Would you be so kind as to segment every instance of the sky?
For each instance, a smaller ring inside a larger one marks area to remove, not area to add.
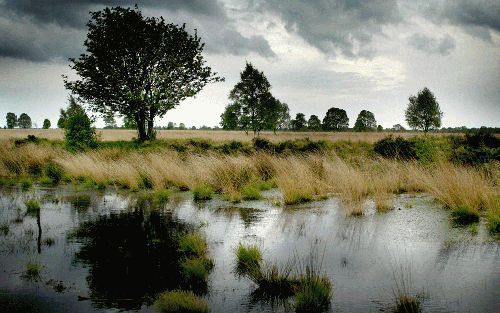
[[[500,0],[494,0],[370,0],[288,0],[147,0],[143,1],[97,0],[0,0],[0,126],[5,125],[6,112],[28,113],[39,128],[47,117],[55,125],[61,108],[66,107],[68,94],[63,85],[62,75],[77,78],[70,68],[68,58],[76,57],[85,52],[83,45],[86,36],[89,11],[96,11],[108,6],[133,6],[136,2],[145,16],[165,17],[167,22],[182,24],[192,33],[196,28],[205,45],[204,56],[209,66],[224,77],[226,81],[208,85],[194,98],[187,99],[155,123],[165,126],[171,121],[197,127],[219,125],[221,113],[229,102],[228,96],[248,60],[267,76],[275,96],[289,105],[292,117],[299,112],[318,115],[322,119],[330,106],[346,109],[352,127],[359,112],[364,109],[374,112],[378,124],[387,128],[399,123],[406,127],[404,112],[410,96],[427,87],[434,93],[444,114],[442,122],[443,127],[457,127],[500,126]],[[104,126],[99,119],[96,126]]]

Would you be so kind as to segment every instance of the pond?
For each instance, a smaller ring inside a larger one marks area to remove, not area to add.
[[[449,213],[431,198],[422,194],[403,194],[396,197],[394,210],[382,214],[375,211],[373,203],[367,202],[366,215],[359,217],[349,217],[337,199],[330,199],[297,206],[276,205],[277,191],[268,191],[265,200],[250,201],[234,204],[218,199],[196,203],[189,192],[175,193],[164,207],[152,209],[138,200],[140,194],[113,190],[99,191],[77,191],[71,186],[55,188],[0,189],[0,312],[114,312],[123,311],[154,312],[153,301],[159,292],[176,289],[180,286],[179,254],[175,238],[181,231],[198,230],[206,235],[210,254],[216,267],[210,273],[208,286],[203,295],[213,312],[294,312],[289,301],[274,301],[260,297],[253,282],[235,273],[235,249],[240,242],[256,244],[261,247],[266,261],[282,264],[303,260],[314,251],[320,256],[321,269],[333,283],[332,312],[390,312],[394,304],[394,289],[398,283],[406,282],[410,289],[421,298],[423,312],[498,312],[500,308],[500,256],[498,242],[491,238],[481,222],[474,232],[468,227],[456,227],[451,220]],[[26,209],[25,200],[37,198],[42,208],[34,213]],[[34,264],[40,268],[34,275],[29,275],[26,269]]]

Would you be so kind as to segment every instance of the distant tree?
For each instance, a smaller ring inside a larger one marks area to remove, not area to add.
[[[307,128],[307,122],[303,113],[297,113],[295,119],[294,118],[291,122],[292,129],[296,131],[301,131]]]
[[[18,124],[18,120],[16,114],[11,112],[8,112],[6,116],[6,120],[7,128],[11,129],[15,128]]]
[[[181,130],[185,130],[186,128],[185,124],[184,123],[180,123],[179,125],[179,129]]]
[[[272,96],[270,91],[271,86],[265,75],[251,64],[247,62],[245,68],[240,74],[240,80],[230,92],[229,98],[232,102],[229,111],[238,117],[238,127],[246,131],[251,130],[254,132],[254,136],[259,134],[263,129],[276,129],[278,124],[279,116],[278,112],[281,110],[281,102]],[[230,123],[234,117],[229,116]]]
[[[379,131],[380,132],[384,130],[384,128],[380,125],[377,126],[377,131]]]
[[[266,115],[266,121],[264,129],[271,130],[275,133],[279,129],[283,129],[287,128],[290,122],[289,108],[288,105],[273,97],[269,100],[274,102],[273,104],[269,105],[267,114]]]
[[[397,131],[404,131],[406,130],[403,126],[399,124],[395,124],[394,126],[393,124],[392,130]]]
[[[345,110],[333,107],[327,111],[327,112],[323,120],[323,126],[325,130],[332,131],[339,131],[347,129],[349,125],[349,119]]]
[[[417,96],[409,96],[409,103],[405,113],[406,122],[407,122],[409,126],[415,129],[423,130],[425,133],[433,129],[438,129],[441,125],[441,119],[443,114],[440,110],[439,104],[434,95],[427,87],[418,92]]]
[[[192,126],[191,129],[192,130],[196,130],[197,129],[196,126]]]
[[[168,130],[171,130],[175,128],[175,124],[172,122],[168,122],[167,127]]]
[[[44,119],[43,124],[43,129],[49,129],[51,127],[51,123],[49,119]]]
[[[19,127],[25,129],[32,128],[32,121],[30,117],[26,113],[22,113],[19,117],[18,122]]]
[[[97,146],[97,139],[95,129],[92,125],[92,121],[86,113],[77,111],[77,112],[71,115],[66,122],[65,132],[65,136],[66,144],[70,149],[77,150],[82,150],[88,148],[93,148]]]
[[[103,118],[105,126],[104,128],[110,129],[117,128],[117,124],[113,113],[111,112],[107,114],[103,116]]]
[[[281,103],[281,105],[279,109],[279,117],[277,123],[277,129],[282,130],[290,128],[291,119],[288,105],[285,103]]]
[[[374,114],[371,112],[366,110],[362,110],[359,114],[356,121],[354,126],[354,130],[359,132],[368,131],[372,131],[376,129],[377,125]]]
[[[321,130],[322,127],[321,122],[317,115],[311,115],[307,123],[307,126],[309,130],[311,130],[316,131]]]
[[[130,118],[126,116],[124,116],[123,119],[123,126],[121,127],[128,129],[136,129],[137,127],[136,123],[135,125],[135,120]]]
[[[202,54],[204,46],[196,32],[192,35],[186,31],[185,27],[166,23],[163,18],[144,17],[136,5],[135,9],[118,7],[110,8],[91,13],[91,18],[87,25],[89,30],[84,44],[88,54],[83,54],[77,59],[71,59],[71,66],[82,79],[70,82],[65,76],[65,86],[87,102],[92,111],[102,113],[113,112],[134,119],[138,129],[139,141],[150,140],[153,136],[154,118],[163,116],[183,100],[197,94],[206,84],[223,80],[207,66]]]

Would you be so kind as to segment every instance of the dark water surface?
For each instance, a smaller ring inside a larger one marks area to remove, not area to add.
[[[423,312],[500,312],[500,260],[499,245],[487,233],[483,224],[478,225],[478,235],[472,235],[469,228],[454,227],[448,212],[426,195],[399,195],[395,202],[396,209],[384,214],[375,213],[372,203],[367,203],[367,214],[362,217],[347,217],[338,200],[332,199],[295,207],[282,207],[272,204],[277,192],[268,192],[267,200],[246,202],[234,205],[218,199],[202,203],[194,203],[189,193],[174,194],[169,204],[161,209],[150,209],[140,201],[136,201],[137,194],[118,192],[74,191],[71,186],[54,189],[37,188],[26,191],[15,189],[0,189],[0,312],[118,312],[129,311],[152,312],[155,295],[161,291],[182,288],[176,237],[179,232],[198,229],[207,236],[210,256],[215,263],[205,295],[213,312],[293,312],[290,303],[275,303],[256,297],[254,284],[246,278],[239,278],[235,273],[235,248],[239,242],[256,243],[263,248],[264,260],[280,264],[303,259],[316,250],[321,256],[323,270],[333,282],[332,312],[389,312],[394,302],[393,290],[402,273],[411,277],[411,292],[422,297]],[[43,264],[40,277],[26,277],[24,273],[28,262]],[[42,203],[40,213],[27,213],[24,201],[34,197]]]

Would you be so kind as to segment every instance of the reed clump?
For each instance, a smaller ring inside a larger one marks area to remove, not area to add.
[[[205,300],[198,296],[196,296],[193,292],[189,291],[175,290],[177,291],[168,291],[161,293],[154,303],[156,310],[161,313],[176,313],[180,312],[187,313],[209,313],[210,311],[208,304]]]
[[[181,269],[185,282],[192,288],[205,288],[207,284],[210,271],[214,268],[213,260],[208,257],[208,246],[205,237],[196,232],[193,232],[182,235],[179,239],[179,251],[181,255],[181,259],[180,263]]]

